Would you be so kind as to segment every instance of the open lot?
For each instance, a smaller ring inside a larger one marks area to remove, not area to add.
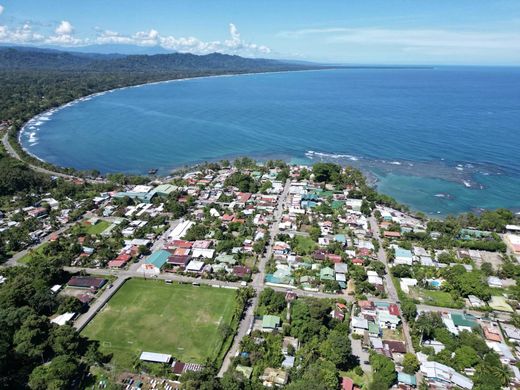
[[[218,355],[223,341],[219,329],[220,324],[230,324],[235,306],[235,291],[202,286],[167,284],[163,281],[138,279],[132,279],[127,281],[86,328],[83,332],[85,336],[100,341],[103,351],[113,353],[112,363],[116,364],[116,369],[131,368],[141,351],[145,351],[172,354],[175,358],[188,362],[204,363],[205,358],[214,358]]]
[[[99,235],[100,234],[110,226],[110,222],[103,220],[102,220],[97,223],[93,225],[89,225],[85,224],[85,229],[87,234],[95,235]]]
[[[443,307],[452,308],[461,308],[464,306],[463,302],[457,301],[454,300],[451,295],[447,292],[436,290],[430,290],[413,287],[410,290],[410,295],[414,298],[419,299],[422,303],[427,305]]]

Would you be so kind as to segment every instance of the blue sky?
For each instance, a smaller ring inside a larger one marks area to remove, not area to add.
[[[412,0],[314,1],[299,0],[223,1],[196,0],[190,1],[74,0],[0,0],[0,43],[66,46],[82,46],[96,44],[128,44],[144,46],[161,46],[166,49],[203,54],[215,51],[254,57],[288,58],[306,60],[360,64],[461,64],[520,65],[520,0]]]

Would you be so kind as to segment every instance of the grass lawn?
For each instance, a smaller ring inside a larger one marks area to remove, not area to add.
[[[110,222],[104,220],[100,220],[99,222],[94,225],[85,225],[84,224],[86,233],[92,235],[98,235],[100,234],[110,226]]]
[[[430,290],[415,288],[411,288],[410,290],[419,295],[422,299],[424,304],[435,306],[445,307],[452,308],[461,308],[463,305],[459,302],[455,301],[449,293],[442,291],[434,290]]]
[[[48,244],[49,243],[45,243],[35,248],[37,249],[33,249],[26,253],[23,257],[18,260],[18,263],[25,264],[27,263],[32,259],[34,254],[41,254],[42,252]]]
[[[131,279],[126,282],[82,333],[92,339],[99,340],[103,351],[113,353],[112,362],[116,364],[116,369],[131,368],[134,360],[143,351],[171,354],[176,358],[187,362],[204,363],[205,358],[214,358],[218,355],[223,341],[218,328],[220,323],[230,324],[235,306],[235,290],[214,288],[207,286],[198,286],[173,284],[169,285],[161,281],[138,279]]]
[[[355,369],[352,369],[348,371],[340,371],[340,376],[343,377],[348,377],[352,379],[355,385],[363,389],[366,389],[371,381],[371,374],[369,373],[365,373],[362,375],[358,375],[355,371]]]
[[[296,245],[294,249],[296,253],[311,253],[317,245],[310,237],[300,235],[296,235],[294,239],[296,243]]]

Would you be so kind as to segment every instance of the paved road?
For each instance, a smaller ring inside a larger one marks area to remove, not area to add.
[[[380,243],[380,247],[377,256],[379,261],[383,262],[386,268],[385,283],[389,298],[398,305],[401,312],[402,313],[396,288],[393,283],[388,265],[387,256],[382,244],[379,226],[376,218],[372,215],[370,218],[370,226],[372,231],[373,237],[377,239]],[[410,332],[409,326],[406,320],[402,316],[402,327],[406,342],[408,352],[415,353],[411,337]]]
[[[33,164],[26,161],[22,159],[15,149],[9,144],[8,132],[6,131],[2,138],[2,142],[4,147],[7,152],[11,157],[19,160],[25,163],[33,170],[37,172],[53,176],[60,177],[68,179],[77,179],[78,177],[50,170]],[[90,183],[102,183],[106,180],[85,179],[81,178],[79,179],[85,180]]]
[[[270,228],[270,238],[264,254],[260,259],[258,266],[259,272],[254,276],[252,285],[256,292],[256,296],[252,300],[240,324],[237,333],[234,338],[233,343],[227,354],[217,376],[222,377],[231,365],[231,359],[236,356],[239,350],[241,341],[251,328],[254,321],[254,312],[258,303],[258,298],[264,288],[265,272],[265,268],[267,261],[272,257],[272,250],[276,237],[279,232],[279,224],[281,220],[284,205],[289,192],[290,184],[290,180],[287,180],[283,191],[277,202],[277,206],[273,214],[273,223]]]

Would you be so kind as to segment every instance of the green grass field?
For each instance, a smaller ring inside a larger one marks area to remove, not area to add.
[[[294,249],[296,253],[304,253],[308,254],[312,252],[315,248],[318,245],[309,237],[298,235],[295,238],[296,245]]]
[[[460,308],[464,305],[460,303],[462,302],[455,301],[449,293],[447,292],[435,290],[430,290],[415,288],[409,289],[423,298],[423,303],[428,305],[444,307],[451,308]]]
[[[94,225],[85,225],[86,227],[86,233],[89,234],[94,235],[98,235],[100,234],[110,226],[110,222],[104,220],[100,220],[99,222]]]
[[[175,358],[188,362],[203,363],[206,358],[214,358],[218,355],[223,341],[218,328],[220,323],[230,324],[235,306],[235,290],[213,288],[208,286],[198,286],[173,284],[169,285],[161,281],[133,279],[127,281],[102,310],[84,330],[82,334],[92,339],[99,340],[104,352],[113,353],[113,361],[117,369],[130,368],[136,357],[143,351],[172,354]]]
[[[25,264],[32,260],[34,254],[41,254],[45,248],[48,244],[49,243],[44,243],[36,248],[36,249],[31,250],[21,258],[18,261],[18,263]]]

